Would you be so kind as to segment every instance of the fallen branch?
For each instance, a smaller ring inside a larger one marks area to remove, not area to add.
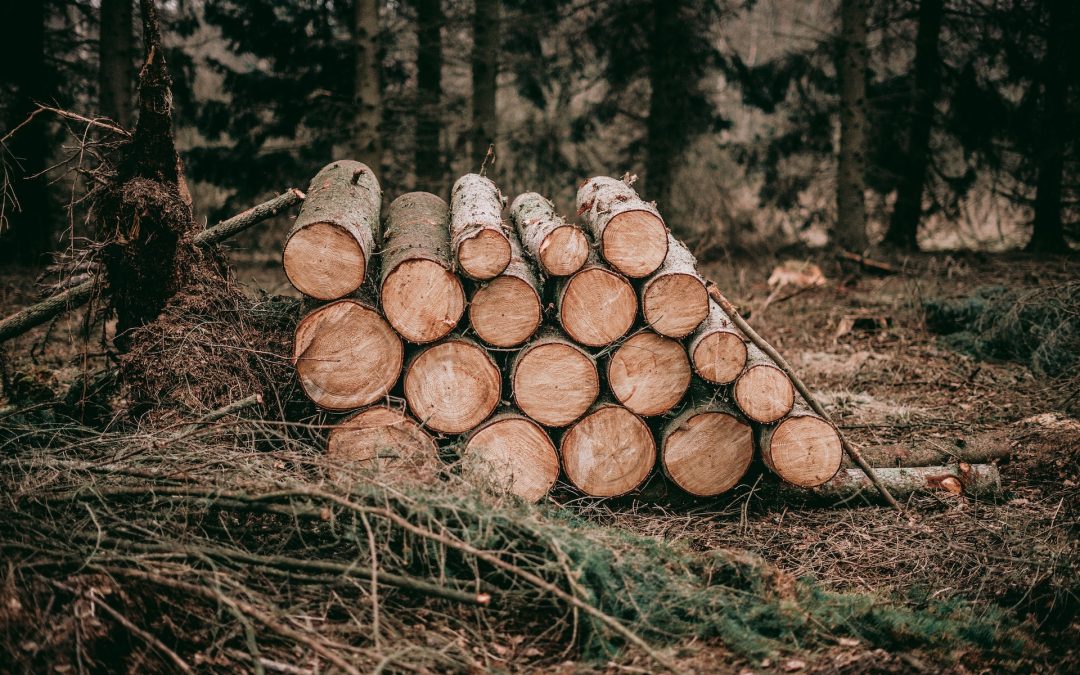
[[[909,468],[884,468],[879,470],[878,477],[890,489],[891,493],[903,498],[919,494],[944,493],[974,497],[992,497],[1000,491],[1000,474],[995,466],[988,464],[974,464],[961,463],[948,466],[933,466]],[[781,486],[781,493],[787,498],[801,501],[817,499],[848,501],[872,491],[875,486],[862,471],[855,469],[842,470],[832,479],[819,487],[808,490]]]
[[[840,258],[854,262],[865,268],[881,275],[904,274],[904,270],[888,263],[868,258],[862,255],[843,250],[840,250],[837,254]]]
[[[1007,439],[998,434],[991,432],[955,443],[939,441],[908,445],[901,444],[872,447],[863,449],[862,454],[867,463],[876,468],[921,467],[963,462],[974,464],[984,464],[1007,458],[1011,455],[1013,449]]]
[[[252,394],[252,395],[230,403],[222,407],[207,413],[197,421],[186,426],[173,438],[183,436],[196,430],[203,426],[211,424],[223,418],[237,413],[251,407],[260,406],[264,403],[263,398],[260,394]]]

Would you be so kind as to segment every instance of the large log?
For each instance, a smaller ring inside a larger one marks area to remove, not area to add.
[[[659,435],[661,450],[661,468],[670,480],[689,494],[701,497],[712,497],[723,493],[734,487],[747,472],[754,454],[754,439],[751,427],[733,408],[718,400],[701,404],[688,404],[685,409],[664,426]]]
[[[658,269],[666,257],[668,242],[667,228],[654,204],[643,201],[626,181],[603,176],[591,178],[580,186],[577,196],[577,208],[597,244],[603,258],[618,271],[632,278],[646,277]]]
[[[716,302],[710,299],[709,314],[706,319],[690,337],[687,347],[695,372],[703,379],[714,384],[727,384],[735,380],[745,367],[747,359],[747,349],[745,341],[736,329],[732,321]]]
[[[304,205],[286,239],[283,255],[283,263],[286,274],[293,286],[306,295],[321,300],[332,300],[354,293],[365,281],[370,263],[379,241],[380,210],[382,194],[378,181],[369,167],[357,161],[343,160],[326,165],[312,180]]]
[[[342,463],[355,463],[381,473],[404,474],[417,477],[434,479],[439,467],[438,450],[433,438],[413,419],[403,409],[382,405],[374,405],[363,410],[338,424],[330,431],[327,448],[327,458]]]
[[[539,266],[541,271],[548,276],[567,276],[579,270],[587,261],[589,253],[589,242],[587,236],[578,226],[569,223],[557,213],[552,202],[535,192],[520,194],[511,204],[510,214],[525,251]]]
[[[570,340],[554,327],[547,327],[513,357],[509,378],[515,403],[528,416],[546,426],[563,427],[579,419],[594,403],[600,391],[599,376],[595,358]]]
[[[879,468],[874,471],[881,482],[895,498],[904,499],[919,494],[966,495],[970,497],[991,498],[999,494],[1001,489],[1000,474],[996,466],[987,464],[972,464],[960,463],[952,465],[904,468]],[[822,500],[847,502],[858,497],[869,500],[876,501],[882,494],[866,473],[860,469],[843,469],[825,484],[809,490],[782,485],[780,492],[785,498],[799,501]]]
[[[302,388],[311,400],[321,407],[331,410],[349,410],[374,403],[387,394],[396,382],[401,372],[404,351],[401,340],[369,299],[343,299],[318,308],[303,317],[297,325],[294,344],[293,359]]]
[[[549,492],[558,478],[560,467],[557,451],[548,434],[534,421],[511,408],[498,412],[468,435],[465,441],[463,456],[463,467],[467,475],[491,485],[500,491],[512,493],[529,502],[536,502]]]
[[[625,408],[606,401],[597,404],[578,422],[569,428],[562,437],[560,449],[564,470],[569,481],[584,494],[597,497],[612,497],[624,495],[639,487],[651,473],[656,461],[656,447],[652,432],[642,419]]]
[[[637,311],[637,298],[633,288],[626,278],[605,266],[593,252],[582,269],[570,276],[558,280],[555,292],[555,305],[560,324],[565,332],[578,343],[592,347],[606,346],[624,335],[633,324]]]
[[[470,326],[483,341],[495,347],[507,348],[521,345],[535,333],[542,321],[542,307],[539,283],[530,263],[525,259],[516,235],[510,234],[512,256],[511,261],[502,274],[479,286],[472,296],[469,307]]]
[[[477,174],[466,174],[456,181],[451,194],[451,216],[450,229],[452,250],[458,269],[472,279],[481,281],[490,279],[502,273],[511,261],[512,253],[509,238],[509,229],[502,220],[503,198],[499,190],[491,180]]]
[[[840,468],[843,455],[843,450],[837,430],[833,425],[803,406],[799,406],[777,424],[761,427],[759,431],[759,446],[764,463],[783,480],[793,485],[806,488],[815,487],[829,481]]]
[[[647,324],[659,334],[675,338],[683,338],[693,332],[708,317],[710,304],[704,282],[697,272],[695,258],[685,245],[669,233],[667,255],[662,264],[641,286],[641,306],[643,317]]]
[[[446,336],[457,324],[465,309],[465,294],[460,281],[452,269],[448,224],[449,210],[444,200],[430,193],[416,192],[402,195],[392,202],[387,213],[385,244],[381,255],[382,265],[381,297],[383,310],[390,324],[408,341],[420,344],[432,342]]]
[[[457,434],[470,431],[491,414],[500,402],[502,378],[499,369],[487,350],[472,340],[460,337],[453,337],[427,348],[412,358],[404,370],[404,395],[411,411],[423,425],[439,432]]]
[[[612,393],[621,404],[636,414],[647,417],[662,414],[670,410],[680,402],[687,391],[692,378],[692,371],[684,348],[679,342],[645,329],[636,333],[621,343],[612,354],[607,365],[607,381]]]
[[[736,380],[733,391],[734,401],[741,411],[753,421],[764,424],[775,422],[791,411],[794,404],[794,389],[790,380],[784,372],[755,345],[748,343],[746,367]]]

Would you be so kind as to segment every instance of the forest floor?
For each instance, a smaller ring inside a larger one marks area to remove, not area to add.
[[[775,658],[749,658],[714,640],[691,640],[673,652],[680,666],[694,671],[815,672],[1026,671],[1077,672],[1080,662],[1080,420],[1063,413],[1069,395],[1060,382],[1038,378],[1022,363],[982,361],[951,349],[925,327],[922,303],[927,298],[962,297],[983,286],[1000,285],[1018,289],[1080,279],[1080,261],[1075,257],[1040,261],[1017,254],[933,254],[906,259],[908,273],[877,277],[842,268],[834,259],[799,253],[822,266],[828,283],[767,304],[767,278],[778,258],[718,260],[703,268],[750,317],[750,322],[787,357],[857,445],[954,445],[956,440],[990,436],[1013,447],[1012,458],[1000,464],[1004,492],[993,501],[928,495],[909,501],[910,519],[884,506],[861,502],[826,508],[793,508],[766,498],[755,477],[718,500],[692,503],[665,488],[662,477],[654,477],[640,497],[588,504],[558,490],[553,498],[593,523],[704,551],[720,549],[752,552],[791,576],[810,580],[825,590],[862,592],[913,608],[951,601],[967,603],[979,617],[1006,617],[1026,640],[1022,655],[999,661],[985,652],[945,653],[924,647],[881,649],[849,637],[839,637],[830,645],[791,651]],[[47,386],[67,381],[101,355],[99,347],[86,348],[75,336],[79,320],[71,317],[50,328],[45,341],[41,329],[6,346],[6,373],[29,372]],[[238,281],[273,292],[289,292],[275,254],[239,254],[234,255]],[[0,278],[0,309],[4,315],[33,299],[32,287],[24,278]],[[655,668],[644,654],[599,667],[614,672],[646,672]],[[845,316],[881,317],[878,329],[838,331]],[[598,668],[598,663],[547,660],[547,670],[570,673]]]

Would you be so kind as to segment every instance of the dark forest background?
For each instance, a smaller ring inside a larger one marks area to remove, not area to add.
[[[301,187],[331,159],[351,156],[376,167],[388,199],[415,188],[447,195],[455,176],[484,166],[508,195],[532,189],[548,194],[569,214],[577,184],[588,175],[636,173],[643,197],[657,201],[671,226],[694,244],[699,255],[795,242],[866,249],[1017,248],[1056,254],[1079,236],[1080,167],[1076,155],[1080,132],[1080,3],[1066,0],[177,0],[161,4],[186,175],[198,213],[212,221],[291,186]],[[134,86],[143,54],[133,0],[27,0],[9,4],[0,25],[0,137],[3,141],[0,260],[33,265],[87,235],[80,200],[92,179],[96,128],[42,106],[133,127]]]

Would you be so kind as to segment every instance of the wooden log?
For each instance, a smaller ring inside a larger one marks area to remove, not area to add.
[[[747,345],[731,320],[715,301],[710,300],[709,315],[691,336],[687,344],[687,348],[694,370],[702,379],[714,384],[727,384],[733,382],[745,368],[747,359]]]
[[[758,440],[763,462],[779,477],[790,484],[805,488],[816,487],[830,480],[840,468],[843,456],[843,450],[838,432],[833,425],[804,406],[799,406],[777,424],[760,427]]]
[[[294,344],[293,359],[301,386],[310,399],[322,408],[333,410],[349,410],[374,403],[386,395],[397,381],[401,371],[404,351],[401,340],[369,299],[343,299],[318,308],[304,316],[297,325]]]
[[[306,295],[321,300],[334,300],[355,292],[365,281],[372,256],[380,239],[379,233],[382,192],[376,177],[369,167],[357,161],[341,160],[327,165],[312,180],[304,205],[286,239],[283,255],[283,263],[286,274],[293,286]]]
[[[624,495],[641,486],[649,475],[656,461],[656,445],[651,431],[641,418],[625,408],[604,400],[597,404],[578,422],[569,428],[562,437],[560,449],[564,470],[569,481],[584,494],[596,497],[614,497]]]
[[[951,440],[947,439],[931,439],[916,443],[876,446],[864,448],[862,454],[865,461],[872,467],[915,467],[945,465],[961,462],[972,464],[992,463],[998,460],[1006,460],[1012,455],[1014,447],[1007,433],[998,430],[976,434],[969,438]],[[846,457],[842,466],[847,469],[853,463]]]
[[[790,380],[785,373],[772,362],[756,345],[748,344],[746,367],[736,380],[733,391],[734,401],[741,411],[754,422],[768,424],[777,421],[790,412],[794,404],[794,389]]]
[[[966,495],[970,497],[992,498],[1001,492],[1000,474],[996,466],[988,464],[974,464],[960,463],[954,465],[901,468],[879,468],[875,470],[877,478],[895,498],[904,499],[919,494]],[[858,497],[876,501],[882,494],[875,484],[862,469],[843,469],[823,485],[807,490],[786,486],[781,486],[781,495],[788,499],[804,501],[813,500],[848,501]]]
[[[689,404],[661,430],[659,437],[661,449],[661,467],[665,475],[674,483],[689,494],[701,497],[717,496],[733,488],[747,472],[754,454],[754,439],[751,427],[733,407],[718,400],[701,404]]]
[[[435,195],[423,191],[403,194],[393,201],[387,211],[385,244],[381,256],[382,265],[381,292],[382,307],[387,319],[397,332],[410,342],[424,344],[440,339],[450,333],[459,322],[465,307],[465,295],[461,282],[453,272],[448,226],[449,210],[445,202]]]
[[[555,304],[559,322],[566,334],[578,343],[592,347],[606,346],[623,336],[633,324],[637,311],[637,298],[633,288],[626,278],[605,266],[593,252],[582,269],[570,276],[558,280],[555,293]]]
[[[490,279],[502,273],[510,263],[512,252],[509,238],[510,230],[502,220],[503,198],[499,190],[491,180],[477,174],[466,174],[456,181],[451,194],[451,219],[450,224],[451,244],[457,269],[470,278],[481,281]]]
[[[379,404],[368,407],[338,424],[330,431],[327,448],[327,458],[342,463],[355,463],[381,473],[386,472],[434,479],[439,467],[438,450],[434,439],[402,408]]]
[[[491,415],[501,399],[501,373],[488,351],[472,340],[454,336],[425,349],[414,357],[405,368],[404,393],[411,411],[423,425],[439,432],[457,434],[469,431]]]
[[[600,389],[598,369],[594,357],[570,340],[554,327],[547,327],[515,355],[512,361],[509,378],[515,403],[526,415],[546,426],[565,427],[578,419],[594,404]]]
[[[667,255],[668,239],[667,228],[655,205],[641,200],[628,181],[603,176],[591,178],[580,186],[577,196],[577,208],[599,249],[602,256],[613,268],[631,278],[647,277],[658,269]]]
[[[682,338],[692,333],[709,316],[710,304],[704,281],[697,272],[695,257],[684,244],[668,233],[667,256],[662,264],[641,286],[641,307],[644,320],[657,333],[674,338]]]
[[[508,492],[530,502],[536,502],[549,492],[558,478],[560,467],[557,451],[546,431],[533,420],[510,408],[498,412],[468,435],[465,441],[463,456],[464,475],[480,480],[502,492]]]
[[[519,346],[529,339],[539,327],[542,321],[542,304],[538,279],[529,261],[525,259],[516,235],[511,233],[510,239],[512,254],[511,262],[501,274],[479,286],[472,296],[469,307],[470,326],[483,341],[492,346],[503,348]]]
[[[684,348],[678,341],[657,334],[647,329],[636,333],[621,343],[612,354],[607,365],[607,383],[618,402],[636,414],[647,417],[665,413],[677,405],[686,393],[692,378],[692,371]]]
[[[525,251],[538,265],[541,271],[548,276],[567,276],[579,270],[587,261],[589,254],[589,242],[587,236],[578,226],[569,223],[556,212],[552,202],[535,192],[519,194],[510,207],[510,214]]]

